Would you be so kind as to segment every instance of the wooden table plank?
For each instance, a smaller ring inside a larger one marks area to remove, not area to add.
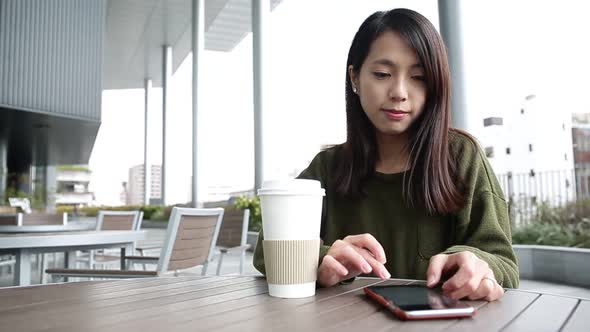
[[[161,327],[164,322],[169,326],[189,321],[193,324],[201,318],[216,315],[220,317],[231,314],[235,311],[245,307],[258,305],[268,300],[268,289],[265,281],[262,285],[238,291],[187,301],[175,303],[163,306],[143,309],[128,313],[119,320],[114,316],[109,317],[109,321],[94,327],[88,329],[85,331],[111,331],[115,330],[128,331],[148,331],[157,327]],[[63,330],[64,331],[76,331],[76,328]]]
[[[224,326],[223,331],[239,331],[243,328],[254,330],[260,330],[265,328],[259,325],[262,323],[266,326],[271,326],[279,330],[294,328],[298,330],[314,331],[320,329],[320,324],[325,323],[322,318],[325,316],[333,317],[345,308],[350,309],[351,304],[355,310],[359,308],[358,303],[365,300],[363,293],[362,288],[357,286],[352,290],[347,292],[346,296],[333,296],[301,304],[289,310],[272,312],[264,315],[263,319],[251,319],[237,323],[231,326]],[[406,284],[409,282],[391,280],[384,284]],[[321,293],[329,289],[318,289],[318,295],[323,295]],[[384,282],[375,279],[375,283],[382,285]],[[291,301],[288,298],[281,301]]]
[[[172,278],[151,278],[147,279],[132,279],[117,281],[103,281],[81,282],[58,284],[42,286],[24,287],[20,288],[20,293],[18,292],[19,288],[10,289],[9,296],[2,295],[0,298],[0,320],[4,319],[3,315],[11,316],[11,312],[18,308],[21,312],[26,305],[36,306],[41,306],[45,305],[51,307],[57,306],[62,307],[69,304],[86,303],[96,299],[108,298],[110,295],[119,296],[133,290],[140,292],[144,292],[151,287],[162,287],[165,285],[175,285],[190,282],[195,282],[195,278],[188,279]],[[205,278],[202,282],[214,282],[215,278]],[[31,310],[44,310],[44,307],[32,307]]]
[[[100,281],[0,289],[0,322],[14,331],[70,332],[83,330],[90,332],[121,330],[130,332],[169,331],[282,331],[296,330],[315,331],[443,331],[495,331],[504,329],[510,331],[556,331],[565,325],[564,331],[587,331],[587,319],[590,315],[590,301],[509,289],[501,300],[490,303],[478,301],[469,303],[479,309],[475,318],[465,319],[407,322],[401,321],[365,296],[362,287],[374,284],[408,284],[409,280],[391,280],[383,282],[377,279],[359,278],[352,284],[320,289],[314,297],[299,299],[281,299],[268,296],[266,280],[255,277],[189,277],[158,278],[114,281]]]
[[[462,331],[469,332],[476,331],[480,332],[491,331],[498,331],[510,322],[522,312],[534,301],[541,295],[538,294],[522,292],[511,290],[507,290],[504,296],[500,299],[496,301],[488,303],[478,309],[477,315],[470,319],[463,319],[458,321],[448,328],[452,331]]]
[[[541,295],[528,307],[509,324],[504,331],[533,331],[537,332],[548,331],[558,331],[564,324],[579,301],[578,299],[549,295]]]
[[[580,301],[577,307],[573,313],[570,317],[563,330],[563,332],[577,332],[588,331],[590,328],[589,318],[590,316],[590,301]]]
[[[144,289],[153,285],[162,285],[182,282],[185,279],[173,278],[148,278],[144,279],[107,280],[83,282],[76,282],[59,284],[41,285],[3,289],[0,293],[0,318],[3,311],[27,305],[31,305],[50,302],[57,304],[61,301],[83,298],[86,299],[94,295],[99,294],[103,295],[111,293],[115,293],[126,290],[139,289]]]
[[[318,290],[315,296],[301,299],[283,299],[271,297],[266,294],[261,296],[267,298],[258,305],[243,308],[231,312],[231,315],[218,314],[209,316],[201,319],[188,321],[174,326],[175,331],[193,331],[196,325],[202,330],[211,331],[216,329],[220,329],[225,331],[234,329],[242,332],[245,330],[256,330],[261,320],[265,320],[275,314],[283,316],[282,312],[289,313],[297,307],[310,303],[326,301],[370,285],[375,284],[380,282],[380,280],[370,279],[359,279],[352,284],[338,286]]]
[[[250,282],[255,278],[225,278],[220,280],[213,277],[213,281],[199,284],[199,282],[209,280],[196,279],[192,281],[192,285],[171,289],[160,289],[153,292],[147,289],[144,294],[129,296],[117,296],[90,302],[79,301],[56,307],[55,305],[45,308],[37,308],[31,313],[23,315],[16,313],[2,320],[17,330],[61,330],[68,326],[84,326],[89,320],[98,323],[107,319],[111,316],[139,309],[151,307],[160,307],[169,303],[180,302],[191,298],[204,297],[217,293],[222,287],[224,292],[251,286]]]

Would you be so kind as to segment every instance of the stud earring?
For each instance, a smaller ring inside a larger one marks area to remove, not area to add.
[[[357,93],[357,89],[358,88],[354,87],[352,89],[355,94]]]

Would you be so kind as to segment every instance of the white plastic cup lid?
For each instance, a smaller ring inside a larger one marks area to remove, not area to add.
[[[258,195],[314,195],[325,196],[325,190],[321,186],[321,181],[305,179],[288,179],[284,180],[271,180],[263,182],[262,188],[258,189]]]

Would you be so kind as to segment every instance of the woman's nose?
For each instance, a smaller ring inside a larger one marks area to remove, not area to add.
[[[407,91],[406,84],[403,78],[397,78],[392,80],[392,83],[389,90],[389,98],[395,101],[406,101],[407,99]]]

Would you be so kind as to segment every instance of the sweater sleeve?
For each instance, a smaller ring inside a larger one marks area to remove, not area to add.
[[[490,192],[482,192],[459,213],[455,232],[456,244],[446,249],[444,253],[449,254],[464,251],[470,251],[483,260],[487,262],[499,284],[504,287],[517,288],[519,284],[519,277],[516,257],[511,244],[510,226],[507,205],[504,199]]]
[[[320,181],[322,188],[326,188],[326,178],[325,174],[326,166],[326,156],[327,152],[324,151],[317,154],[309,165],[297,178],[300,179],[311,179]],[[263,242],[264,238],[263,234],[263,230],[260,230],[254,254],[253,263],[255,268],[264,275],[266,275],[265,271],[264,260]],[[319,261],[320,265],[330,246],[323,245],[323,240],[320,246],[319,253]],[[322,217],[322,225],[325,225],[326,209],[327,202],[325,196],[323,200]],[[322,234],[323,232],[323,226],[322,228]]]
[[[455,151],[461,156],[458,171],[466,196],[466,205],[455,215],[454,244],[442,253],[450,254],[465,251],[471,252],[481,259],[487,262],[499,284],[509,288],[517,288],[519,284],[519,275],[516,256],[512,247],[509,211],[499,183],[487,159],[477,144],[473,140],[465,139],[467,143],[462,145],[460,151]]]

